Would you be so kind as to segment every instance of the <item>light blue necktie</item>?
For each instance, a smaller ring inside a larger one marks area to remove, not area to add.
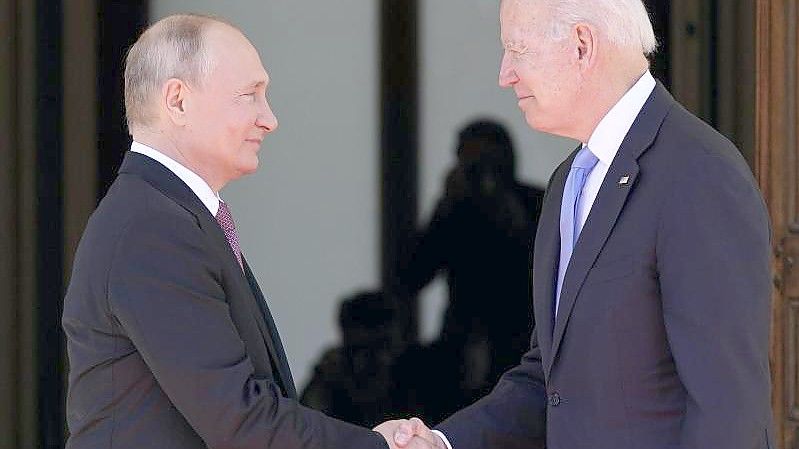
[[[573,162],[566,182],[562,199],[560,217],[560,254],[555,302],[555,317],[557,315],[561,291],[566,271],[576,243],[578,239],[582,226],[579,219],[580,202],[584,185],[591,171],[599,160],[585,145],[577,154]]]

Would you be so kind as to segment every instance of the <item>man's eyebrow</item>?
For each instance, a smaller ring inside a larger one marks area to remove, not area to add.
[[[265,87],[268,83],[268,81],[266,80],[258,80],[260,81],[255,81],[245,86],[244,90],[262,88],[260,87]]]

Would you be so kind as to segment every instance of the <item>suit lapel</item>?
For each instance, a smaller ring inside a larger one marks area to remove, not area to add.
[[[542,352],[542,358],[545,373],[548,379],[551,364],[551,353],[554,322],[553,317],[554,298],[558,267],[560,238],[559,233],[559,211],[569,167],[576,153],[576,149],[572,154],[555,172],[543,205],[536,236],[533,263],[533,296],[535,317],[539,346]]]
[[[637,162],[627,160],[618,160],[618,154],[605,178],[586,222],[576,244],[566,271],[560,298],[559,310],[555,322],[552,353],[554,358],[557,354],[567,323],[578,295],[586,276],[611,232],[631,190],[639,171]],[[629,182],[621,188],[616,184],[621,176],[629,176]]]
[[[276,325],[272,316],[265,298],[245,258],[242,256],[246,278],[260,310],[260,316],[264,317],[258,323],[261,328],[272,359],[279,375],[281,385],[286,396],[290,398],[297,398],[297,394],[293,379],[283,345],[278,332]]]
[[[580,291],[587,275],[611,233],[620,214],[628,198],[635,186],[639,173],[638,157],[651,146],[668,111],[673,104],[673,99],[659,82],[636,119],[620,147],[604,179],[586,222],[576,244],[566,272],[561,293],[559,311],[555,321],[552,343],[551,362],[557,357],[559,348]],[[558,256],[554,255],[552,260],[557,267]],[[621,177],[628,177],[625,183],[620,183]]]
[[[234,302],[243,301],[243,306],[247,308],[253,316],[260,331],[263,342],[267,349],[269,359],[278,384],[286,397],[296,398],[297,394],[289,368],[286,356],[276,327],[263,295],[242,253],[243,271],[235,256],[221,228],[215,218],[208,213],[199,218],[201,226],[214,242],[215,246],[235,274],[235,282],[244,284],[242,291],[250,292],[248,296],[240,296],[230,295],[227,301]]]

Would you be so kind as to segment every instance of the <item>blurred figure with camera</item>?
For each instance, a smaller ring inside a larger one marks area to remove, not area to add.
[[[442,365],[440,387],[458,389],[451,395],[442,395],[440,390],[438,397],[452,397],[434,414],[443,416],[487,393],[505,370],[515,365],[529,345],[529,337],[533,326],[532,303],[529,293],[529,257],[544,191],[521,183],[515,177],[514,149],[509,134],[501,125],[489,120],[478,120],[467,125],[460,132],[456,151],[457,161],[446,178],[445,191],[427,228],[421,232],[399,271],[398,290],[409,296],[415,295],[439,273],[445,273],[449,288],[449,302],[444,318],[440,337],[431,347],[443,357],[432,359]]]

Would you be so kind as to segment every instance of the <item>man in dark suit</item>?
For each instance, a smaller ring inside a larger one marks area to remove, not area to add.
[[[770,311],[770,240],[766,208],[747,164],[729,141],[680,106],[648,72],[647,58],[657,44],[643,4],[638,0],[600,0],[582,3],[562,0],[502,0],[501,28],[504,51],[499,83],[514,90],[530,127],[577,139],[582,144],[557,168],[550,181],[537,231],[533,268],[533,295],[537,326],[529,351],[518,366],[506,373],[492,393],[444,421],[432,432],[417,419],[381,424],[382,431],[395,430],[395,440],[402,445],[410,434],[419,434],[442,448],[655,449],[775,449],[772,428],[768,350]]]
[[[260,143],[278,124],[264,96],[270,80],[254,47],[236,28],[219,20],[193,15],[170,16],[147,29],[130,50],[125,69],[126,114],[134,141],[117,178],[88,223],[76,255],[63,317],[70,365],[68,402],[69,448],[167,448],[171,449],[244,448],[388,448],[386,439],[378,433],[334,419],[298,404],[294,385],[274,320],[240,247],[232,215],[217,193],[229,182],[257,169]]]

